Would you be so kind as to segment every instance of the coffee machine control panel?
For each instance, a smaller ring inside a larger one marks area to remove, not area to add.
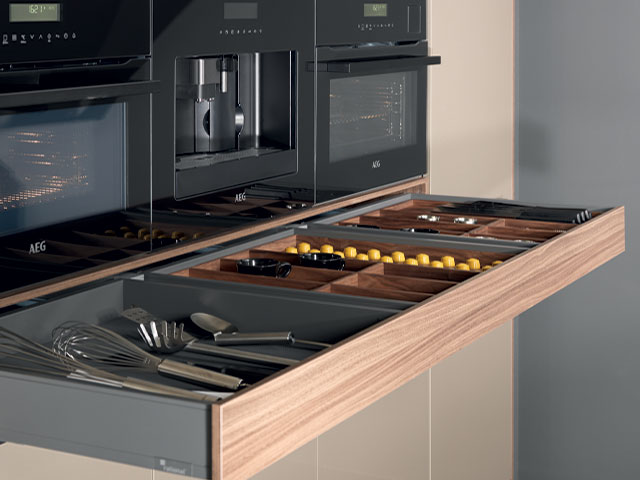
[[[224,26],[219,28],[219,35],[228,36],[254,36],[263,34],[263,26],[259,24],[261,13],[262,6],[257,2],[225,2],[223,5],[223,12]]]

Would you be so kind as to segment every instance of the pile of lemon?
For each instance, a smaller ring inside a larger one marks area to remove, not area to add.
[[[370,249],[365,253],[359,253],[355,247],[351,246],[345,247],[343,251],[337,251],[331,244],[325,244],[319,248],[312,248],[308,242],[301,242],[294,246],[290,246],[285,249],[286,253],[294,254],[315,253],[332,253],[338,255],[343,258],[365,261],[372,261],[386,263],[392,263],[419,266],[429,266],[435,268],[452,268],[469,271],[474,270],[480,270],[485,271],[502,263],[502,261],[497,260],[488,265],[481,266],[480,260],[476,258],[469,258],[465,261],[461,262],[457,262],[453,256],[444,256],[439,260],[431,260],[428,254],[424,253],[417,254],[415,258],[405,258],[404,252],[400,251],[395,251],[388,255],[383,256],[379,249]]]

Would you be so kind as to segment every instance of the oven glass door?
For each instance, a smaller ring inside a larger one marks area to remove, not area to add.
[[[342,61],[330,62],[319,66],[317,73],[317,102],[316,117],[317,139],[316,178],[317,200],[322,202],[426,173],[426,63],[411,59]]]
[[[38,228],[80,218],[122,209],[125,205],[125,193],[124,189],[126,153],[125,102],[112,103],[0,114],[0,130],[2,139],[0,146],[0,236]]]
[[[144,254],[151,249],[150,169],[150,141],[149,116],[151,96],[149,82],[134,82],[0,93],[0,298],[17,289],[26,288],[38,283],[59,281],[64,275],[75,275]]]

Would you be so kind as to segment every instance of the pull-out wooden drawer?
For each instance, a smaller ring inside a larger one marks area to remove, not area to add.
[[[218,479],[245,479],[397,388],[460,349],[624,251],[624,208],[599,211],[594,218],[580,225],[479,217],[473,229],[428,210],[451,200],[411,195],[363,207],[301,227],[289,228],[171,264],[147,273],[144,280],[117,280],[28,309],[11,312],[0,318],[0,324],[43,342],[49,339],[51,328],[69,319],[105,323],[130,303],[140,305],[169,320],[179,320],[194,311],[205,310],[234,321],[242,332],[293,329],[298,337],[335,344],[320,352],[288,347],[253,347],[261,352],[289,356],[302,361],[218,402],[199,403],[13,373],[0,373],[0,400],[4,408],[0,416],[0,438],[148,466],[170,465],[188,475]],[[377,249],[383,255],[402,251],[406,258],[428,253],[431,260],[451,255],[459,264],[476,257],[489,270],[465,270],[348,259],[342,272],[306,267],[284,249],[305,242],[316,248],[331,244],[336,250],[351,246],[362,252]],[[292,263],[291,275],[281,279],[237,273],[236,260],[248,257],[274,258]],[[437,234],[401,231],[415,226],[416,216],[429,213],[440,217]],[[374,225],[381,228],[355,228],[338,224]]]

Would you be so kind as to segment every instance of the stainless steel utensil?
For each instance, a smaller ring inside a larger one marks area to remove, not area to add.
[[[224,356],[231,350],[209,345],[197,343],[195,338],[184,331],[184,326],[181,322],[179,326],[174,322],[159,321],[161,322],[149,321],[151,322],[139,324],[138,331],[147,345],[151,348],[159,352],[166,353],[174,353],[183,349],[191,352],[209,354]],[[298,364],[298,360],[251,352],[241,352],[245,358],[241,357],[232,357],[237,359],[257,361],[263,363],[284,365],[288,366]],[[225,352],[220,354],[221,349]],[[234,349],[230,352],[236,352]]]
[[[292,345],[297,344],[323,349],[332,346],[329,344],[312,341],[296,339],[291,331],[287,332],[255,333],[238,333],[238,329],[235,325],[212,314],[197,312],[190,315],[191,320],[200,328],[213,334],[214,339],[217,344],[224,345],[274,344],[288,344]]]
[[[193,382],[207,384],[234,390],[246,385],[240,378],[166,359],[159,358],[145,351],[115,332],[98,326],[77,322],[72,322],[62,325],[54,330],[54,351],[74,359],[84,359],[89,361],[116,367],[138,368],[161,373]]]
[[[455,217],[453,221],[454,223],[463,224],[473,225],[477,224],[478,220],[476,218],[464,217]]]
[[[219,397],[197,393],[182,389],[114,374],[83,363],[77,360],[63,356],[44,346],[19,335],[3,327],[0,327],[0,368],[7,370],[49,376],[66,378],[117,388],[125,388],[141,392],[167,395],[192,400],[209,402],[219,400]]]
[[[245,351],[201,343],[193,336],[181,330],[180,338],[184,344],[184,350],[191,352],[212,355],[230,359],[262,363],[260,364],[287,366],[296,365],[301,362],[297,360],[278,356]],[[156,340],[153,336],[153,328],[157,328],[163,321],[149,312],[139,307],[132,307],[121,312],[122,316],[144,327],[146,334],[139,330],[139,332],[147,345],[152,349],[159,351],[158,349],[164,348],[160,339]],[[155,327],[151,326],[155,323]]]
[[[421,220],[431,222],[438,222],[440,221],[440,217],[436,215],[432,215],[422,214],[424,215],[419,215],[417,216],[418,220]]]

